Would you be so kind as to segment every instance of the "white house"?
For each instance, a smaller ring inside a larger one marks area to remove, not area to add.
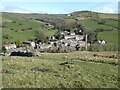
[[[68,14],[67,14],[68,17],[72,15]]]
[[[7,44],[9,45],[5,45],[5,48],[6,50],[13,49],[17,48],[16,44]]]
[[[75,39],[76,37],[75,36],[67,35],[66,34],[65,39],[69,40],[67,39]]]
[[[98,40],[98,44],[105,44],[106,43],[105,40]]]
[[[75,38],[76,36],[76,40],[83,40],[84,38],[84,36],[82,35],[76,35]]]
[[[75,35],[75,32],[71,32],[70,35]]]

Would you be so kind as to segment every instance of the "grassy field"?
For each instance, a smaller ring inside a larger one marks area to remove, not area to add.
[[[17,40],[23,41],[31,39],[35,39],[36,37],[36,32],[39,30],[43,30],[43,32],[47,35],[45,36],[50,36],[56,34],[54,33],[58,31],[53,29],[49,26],[45,25],[44,24],[44,23],[40,21],[30,20],[28,20],[24,17],[28,17],[26,15],[22,14],[17,14],[3,13],[2,22],[4,26],[3,28],[2,26],[2,35],[6,34],[6,33],[10,35],[10,37],[12,38],[8,39],[3,38],[3,42],[15,42]],[[49,29],[51,30],[48,30]]]
[[[7,70],[7,72],[2,74],[3,76],[3,87],[6,88],[118,88],[118,65],[114,65],[117,64],[117,59],[108,58],[100,57],[93,57],[93,54],[99,52],[89,52],[83,51],[81,52],[61,53],[40,53],[41,56],[39,57],[17,57],[12,56],[12,57],[3,56],[2,59],[3,65],[3,69]],[[108,55],[117,54],[117,52],[100,52],[100,54]],[[34,70],[32,71],[33,68],[43,69],[48,70],[44,72],[42,71],[36,71]],[[58,65],[65,62],[68,62],[72,64],[60,65]]]
[[[35,31],[30,30],[28,31],[18,32],[12,31],[14,30],[4,29],[3,34],[4,36],[4,33],[9,33],[9,34],[11,38],[12,39],[3,39],[3,42],[15,42],[17,40],[24,41],[30,39],[34,39],[35,37]]]
[[[119,33],[118,32],[120,31],[113,31],[109,32],[100,32],[98,35],[98,39],[104,40],[108,43],[106,44],[118,45],[118,37]]]
[[[118,23],[117,19],[86,19],[84,20],[80,20],[79,22],[84,24],[86,27],[87,28],[93,31],[96,29],[100,28],[105,29],[111,29],[118,30],[119,26],[118,28]],[[97,23],[101,21],[102,20],[106,20],[106,22],[104,25],[102,24]]]

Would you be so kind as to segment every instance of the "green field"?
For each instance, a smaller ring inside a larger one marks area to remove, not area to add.
[[[118,30],[119,26],[118,28],[118,23],[117,19],[111,19],[113,20],[109,19],[87,19],[83,20],[79,21],[79,22],[84,24],[86,27],[87,28],[91,30],[91,31],[95,31],[93,30],[101,28],[104,29],[111,29]],[[102,20],[106,20],[106,22],[103,26],[103,24],[97,24],[99,23],[97,22]]]
[[[7,32],[10,34],[11,38],[10,40],[7,39],[3,39],[3,42],[15,42],[17,40],[24,41],[28,39],[34,39],[35,37],[35,31],[29,30],[31,31],[18,32],[12,31],[14,30],[4,29],[3,34]]]
[[[104,40],[108,43],[106,44],[118,45],[118,37],[119,33],[118,32],[120,31],[112,31],[110,32],[100,32],[98,35],[98,39],[103,40]]]
[[[22,14],[17,14],[3,13],[3,17],[2,20],[4,27],[2,29],[2,35],[7,34],[5,33],[9,34],[10,38],[11,39],[7,39],[3,38],[3,43],[6,42],[4,43],[11,42],[15,42],[17,40],[23,41],[33,39],[37,38],[36,37],[36,32],[40,30],[44,30],[42,31],[47,35],[45,36],[50,36],[56,34],[54,33],[58,31],[54,29],[53,29],[50,27],[46,25],[44,25],[44,23],[40,21],[30,20],[28,20],[24,17],[28,17],[26,15]],[[48,30],[49,29],[51,30]]]
[[[10,57],[5,56],[2,58],[3,66],[2,64],[3,68],[9,72],[3,73],[3,87],[6,88],[118,88],[118,65],[114,65],[115,63],[118,64],[117,63],[116,59],[99,57],[93,57],[93,54],[99,52],[90,53],[92,52],[73,52],[71,53],[53,53],[55,54],[49,53],[40,53],[41,56],[39,57],[12,57],[14,56]],[[33,68],[45,69],[49,70],[45,72],[37,71],[32,71]],[[118,52],[101,52],[101,54],[107,55],[111,55],[116,53]],[[72,63],[73,64],[60,65],[58,64],[66,62]],[[104,62],[101,61],[105,60],[104,61]]]

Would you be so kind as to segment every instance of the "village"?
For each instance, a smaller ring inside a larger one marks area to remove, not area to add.
[[[40,42],[40,40],[38,39],[33,40],[29,41],[24,41],[21,43],[19,43],[19,41],[14,42],[16,43],[5,44],[4,47],[4,51],[5,49],[4,53],[0,54],[2,55],[6,55],[6,53],[9,53],[9,55],[18,56],[40,56],[37,54],[35,54],[36,52],[43,53],[47,52],[52,53],[66,53],[74,51],[78,51],[82,50],[80,51],[87,49],[87,47],[91,46],[89,45],[91,44],[87,42],[87,38],[86,35],[82,34],[76,34],[75,32],[63,31],[58,33],[63,37],[59,40],[57,40],[54,35],[52,36],[47,37],[48,42],[46,43]],[[100,41],[100,40],[96,43],[99,44],[105,44],[105,41],[104,40]],[[84,31],[80,30],[78,31],[81,33]],[[46,24],[49,25],[51,24]]]

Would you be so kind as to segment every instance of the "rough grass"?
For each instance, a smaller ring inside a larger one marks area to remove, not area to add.
[[[8,71],[8,73],[3,73],[3,87],[6,88],[117,88],[118,86],[117,77],[118,79],[118,65],[104,63],[98,62],[94,62],[96,59],[96,61],[99,60],[110,61],[115,62],[115,59],[104,58],[100,57],[93,57],[93,54],[98,52],[91,53],[93,52],[73,52],[71,53],[53,53],[55,54],[49,53],[40,53],[41,56],[39,57],[8,57],[6,56],[2,58],[3,64],[3,69],[9,70]],[[35,71],[31,71],[32,68],[47,69],[49,70],[47,72]],[[103,54],[114,54],[118,52],[116,52],[100,52]],[[65,63],[63,62],[69,62],[74,64],[58,65],[61,63]],[[81,60],[83,59],[87,61],[85,61]],[[90,59],[94,61],[89,61]]]

